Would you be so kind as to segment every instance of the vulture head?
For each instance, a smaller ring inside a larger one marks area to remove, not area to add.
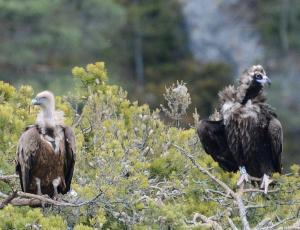
[[[56,127],[54,126],[63,124],[63,112],[55,110],[55,99],[53,93],[49,91],[44,91],[39,93],[38,93],[36,97],[32,100],[32,105],[37,105],[41,108],[41,112],[38,114],[37,119],[37,124],[41,127],[45,128],[46,127]]]
[[[55,107],[55,101],[53,93],[49,91],[45,91],[38,93],[36,97],[32,100],[32,104],[40,106],[43,109],[41,110],[54,111]]]
[[[265,72],[265,71],[261,65],[254,65],[244,72],[242,76],[241,76],[239,80],[238,93],[237,97],[241,100],[242,104],[246,104],[249,99],[253,99],[262,93],[263,89],[266,84],[271,84],[270,80],[267,76]]]

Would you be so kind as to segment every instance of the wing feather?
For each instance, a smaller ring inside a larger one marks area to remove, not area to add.
[[[268,130],[268,132],[270,140],[272,153],[272,157],[274,162],[276,171],[280,173],[281,171],[281,157],[283,142],[283,135],[282,128],[281,124],[279,120],[275,118],[272,118],[269,123]]]
[[[35,126],[31,126],[26,128],[26,129],[22,134],[19,140],[17,151],[16,162],[17,162],[16,171],[19,174],[22,191],[27,192],[29,188],[32,178],[32,167],[34,163],[36,154],[39,148],[39,133],[36,127]]]
[[[61,192],[64,194],[70,190],[70,187],[73,175],[74,168],[76,157],[76,147],[75,136],[71,128],[69,127],[64,127],[65,143],[66,150],[65,165],[64,171],[66,187],[66,190]]]
[[[218,121],[202,120],[199,125],[197,129],[198,135],[204,149],[207,154],[211,155],[214,160],[219,163],[220,167],[227,171],[238,171],[238,166],[231,152],[228,147],[224,125],[222,120]]]

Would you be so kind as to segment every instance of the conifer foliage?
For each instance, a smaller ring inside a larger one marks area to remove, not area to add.
[[[291,168],[291,173],[284,175],[273,174],[275,183],[266,196],[255,183],[245,185],[242,190],[237,188],[236,182],[239,175],[225,172],[202,149],[193,125],[186,129],[166,125],[160,118],[160,109],[152,111],[148,105],[140,105],[127,99],[127,92],[118,86],[107,84],[108,75],[104,63],[98,62],[85,67],[74,67],[72,73],[79,85],[73,92],[56,98],[58,108],[64,111],[67,119],[66,123],[73,126],[77,141],[77,157],[71,193],[50,204],[46,203],[43,208],[20,207],[14,206],[16,200],[25,195],[20,192],[19,181],[13,177],[8,180],[5,175],[14,174],[14,161],[16,144],[21,133],[27,125],[34,123],[37,110],[29,104],[34,93],[30,86],[23,86],[18,89],[0,81],[0,155],[1,159],[0,194],[0,228],[5,229],[75,229],[244,229],[281,229],[285,226],[292,230],[300,227],[300,217],[299,166],[295,165]],[[178,101],[180,103],[187,102],[182,107],[187,108],[191,99]],[[10,194],[18,196],[7,203]],[[182,82],[183,91],[189,96],[187,89]]]

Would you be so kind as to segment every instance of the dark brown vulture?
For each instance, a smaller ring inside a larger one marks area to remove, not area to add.
[[[55,197],[59,193],[65,194],[69,191],[73,174],[75,159],[75,137],[71,128],[63,124],[63,112],[55,110],[55,102],[54,95],[48,91],[43,91],[36,96],[32,101],[33,104],[40,106],[41,110],[37,117],[37,121],[35,125],[27,127],[20,138],[17,150],[17,163],[16,170],[19,175],[22,189],[25,192],[42,195],[42,194],[46,194],[51,197]]]
[[[204,149],[224,170],[233,172],[240,170],[241,176],[236,184],[240,185],[244,181],[249,181],[248,172],[250,176],[262,178],[261,188],[264,188],[265,194],[271,181],[268,177],[275,172],[281,173],[281,158],[283,137],[281,124],[278,119],[274,111],[266,102],[266,98],[263,93],[264,85],[270,82],[262,66],[256,65],[246,70],[240,78],[239,83],[237,87],[229,86],[219,93],[219,106],[214,115],[214,120],[202,120],[199,124],[197,131]]]

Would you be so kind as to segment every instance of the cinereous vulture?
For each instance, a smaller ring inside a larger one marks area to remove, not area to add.
[[[224,170],[233,172],[240,170],[241,175],[237,183],[239,186],[244,181],[249,181],[249,176],[262,178],[261,188],[267,193],[268,186],[271,181],[269,177],[275,172],[281,173],[281,158],[283,137],[281,124],[272,108],[266,102],[266,98],[263,92],[265,84],[270,84],[270,81],[261,65],[255,65],[244,72],[241,76],[237,87],[229,86],[219,93],[219,106],[213,115],[213,119],[205,120],[200,121],[197,131],[204,149]]]
[[[25,192],[42,195],[42,194],[46,194],[51,197],[55,197],[59,193],[64,194],[69,191],[73,174],[75,159],[75,137],[72,129],[64,124],[63,119],[63,112],[55,110],[55,99],[53,94],[48,91],[43,91],[36,96],[32,101],[32,105],[38,105],[41,109],[37,117],[36,124],[27,127],[20,137],[17,150],[17,163],[16,170],[19,175],[22,189]]]

